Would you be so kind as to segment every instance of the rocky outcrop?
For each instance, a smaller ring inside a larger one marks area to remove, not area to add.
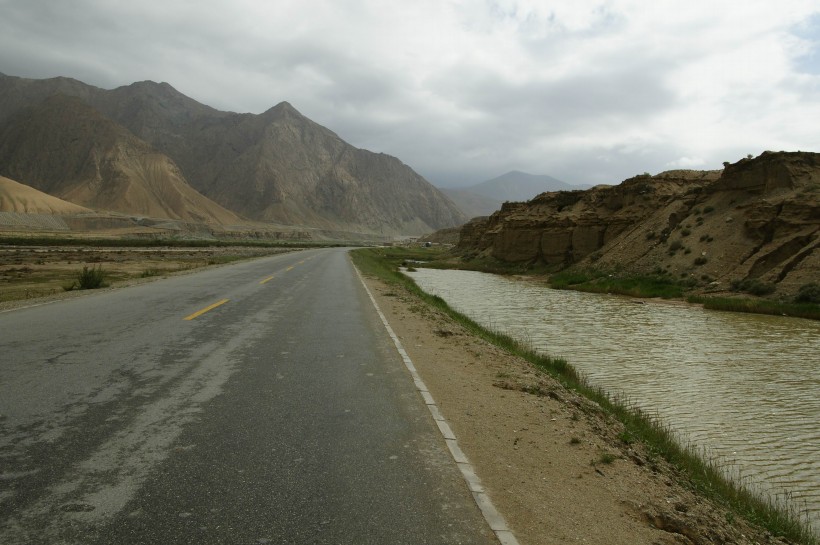
[[[567,191],[543,193],[527,203],[506,203],[481,226],[481,219],[463,227],[459,249],[467,253],[474,252],[487,254],[503,262],[538,261],[551,265],[568,266],[599,250],[625,232],[659,213],[659,209],[671,208],[668,216],[673,228],[678,221],[678,205],[685,196],[700,191],[707,182],[717,178],[717,172],[671,171],[654,177],[640,176],[625,181],[617,186],[600,186],[587,190]]]
[[[489,256],[502,261],[541,263],[560,269],[575,264],[600,267],[625,268],[639,273],[662,270],[709,284],[727,286],[732,279],[754,279],[777,285],[782,292],[789,292],[820,277],[820,154],[801,152],[767,152],[756,158],[748,158],[727,166],[723,171],[674,171],[634,177],[616,186],[600,186],[584,191],[545,193],[526,203],[505,203],[500,211],[485,219],[476,219],[463,227],[457,249],[466,257]]]

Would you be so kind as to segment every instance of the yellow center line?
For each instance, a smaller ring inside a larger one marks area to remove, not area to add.
[[[264,284],[268,282],[274,278],[274,276],[272,275],[260,281],[259,284]]]
[[[294,266],[290,266],[286,268],[286,272],[287,271],[293,270]]]
[[[228,299],[223,299],[196,312],[184,318],[184,319],[189,321],[194,319],[203,314],[211,310],[228,302]]]

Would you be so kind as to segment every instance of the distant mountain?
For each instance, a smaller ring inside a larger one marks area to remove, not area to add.
[[[505,174],[478,184],[461,188],[449,188],[441,190],[462,209],[468,217],[487,216],[500,209],[502,203],[506,201],[519,202],[527,201],[544,192],[588,189],[589,185],[579,186],[572,185],[547,175],[534,175],[518,171],[512,171]]]
[[[547,175],[534,175],[518,171],[511,171],[507,173],[465,189],[471,192],[503,201],[513,201],[518,202],[527,201],[544,192],[573,190],[584,189],[588,187],[575,186]]]
[[[78,98],[56,94],[7,118],[0,128],[0,173],[25,182],[35,189],[88,208],[194,222],[220,224],[235,224],[241,221],[238,216],[203,196],[189,185],[173,161]]]
[[[495,198],[489,197],[472,192],[468,189],[454,188],[441,188],[441,191],[469,218],[484,216],[488,216],[500,208],[503,201]]]
[[[414,171],[394,157],[358,149],[346,143],[331,131],[306,118],[285,101],[259,115],[222,112],[199,103],[180,93],[167,83],[141,82],[109,91],[95,88],[67,78],[36,80],[0,76],[0,132],[10,118],[23,107],[36,105],[57,92],[75,97],[99,114],[123,128],[177,165],[181,177],[200,193],[239,215],[259,221],[377,234],[419,234],[462,224],[466,218],[451,201]],[[20,171],[17,178],[27,181],[37,179]],[[9,167],[0,157],[0,175]]]

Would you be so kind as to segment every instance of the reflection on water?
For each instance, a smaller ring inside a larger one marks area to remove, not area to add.
[[[730,462],[743,478],[779,496],[787,489],[798,507],[807,511],[815,527],[820,528],[820,322],[780,317],[710,311],[683,305],[646,303],[627,298],[548,289],[542,285],[483,273],[422,269],[410,274],[425,291],[441,296],[453,307],[481,323],[531,343],[537,349],[552,356],[563,356],[595,384],[629,399],[681,432],[682,437],[722,460]]]

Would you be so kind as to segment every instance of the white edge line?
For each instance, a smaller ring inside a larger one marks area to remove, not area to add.
[[[441,414],[432,396],[417,372],[412,362],[366,284],[359,270],[354,265],[357,275],[404,363],[413,378],[416,387],[428,408],[447,445],[453,459],[461,472],[472,495],[484,518],[502,545],[520,545],[507,525],[505,520],[492,503],[473,467],[459,447],[457,440],[451,429]]]

